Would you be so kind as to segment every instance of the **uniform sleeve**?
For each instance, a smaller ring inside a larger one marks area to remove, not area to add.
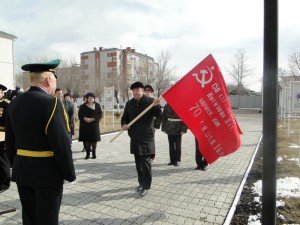
[[[69,113],[68,111],[69,115],[69,119],[70,119],[69,123],[72,124],[74,123],[74,104],[71,102],[69,102]]]
[[[121,118],[121,126],[125,125],[123,124],[128,124],[129,122],[128,106],[128,101],[125,106],[123,114]]]
[[[159,104],[158,106],[154,106],[153,108],[153,112],[154,116],[156,119],[156,120],[161,121],[162,115],[161,107]],[[160,126],[160,121],[159,124]]]
[[[155,117],[154,120],[154,128],[159,129],[160,129],[162,118],[162,112],[160,104],[159,106],[158,106],[161,112],[161,116],[159,117]]]
[[[50,115],[47,128],[45,132],[47,136],[48,141],[54,153],[54,157],[61,172],[64,179],[70,182],[74,181],[76,178],[75,172],[72,155],[71,146],[70,146],[68,133],[65,120],[63,113],[63,106],[59,100],[56,105],[54,104],[50,104],[47,110],[47,114]]]
[[[16,154],[15,141],[15,137],[13,131],[9,114],[9,106],[8,106],[6,114],[5,129],[5,142],[7,154],[8,157],[10,162],[10,166],[12,167],[14,159]]]
[[[79,120],[83,121],[84,115],[83,116],[84,111],[83,113],[84,109],[83,111],[83,105],[80,105],[78,112],[78,116]]]
[[[96,110],[96,114],[94,119],[96,120],[94,121],[100,121],[100,120],[102,116],[102,110],[100,104],[95,105],[97,106]]]
[[[167,116],[168,112],[168,106],[167,103],[164,107],[162,114],[161,121],[162,125],[161,126],[161,130],[164,132],[166,132],[166,127],[168,119],[168,114]]]

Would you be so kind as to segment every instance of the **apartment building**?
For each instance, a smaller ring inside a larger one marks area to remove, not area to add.
[[[140,81],[144,83],[152,83],[155,79],[155,71],[157,70],[158,66],[154,59],[146,54],[136,52],[135,49],[128,47],[124,49],[114,48],[106,48],[100,47],[99,49],[95,48],[91,51],[81,53],[81,61],[82,73],[81,77],[82,89],[82,94],[83,94],[89,91],[95,92],[96,96],[103,96],[104,87],[109,87],[114,86],[121,98],[125,98],[128,97],[128,90],[132,82],[136,81]]]
[[[14,41],[17,37],[13,35],[0,31],[0,72],[1,70],[0,77],[0,83],[4,85],[9,89],[14,89],[15,87],[14,74]]]

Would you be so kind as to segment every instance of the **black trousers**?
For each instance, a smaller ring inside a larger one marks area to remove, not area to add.
[[[182,136],[181,134],[179,135],[168,135],[169,147],[170,162],[173,163],[173,164],[181,161],[181,148]]]
[[[152,171],[151,164],[152,160],[151,159],[151,155],[145,155],[139,156],[141,155],[134,154],[136,167],[137,172],[138,176],[138,181],[141,186],[145,189],[149,189],[151,188],[152,178]]]
[[[6,190],[9,188],[10,184],[10,163],[5,150],[4,142],[0,142],[0,191]]]
[[[59,213],[62,197],[63,190],[63,186],[58,187],[40,188],[35,188],[19,185],[17,185],[21,203],[22,205],[22,215],[23,225],[59,225]]]
[[[195,159],[197,166],[202,167],[202,168],[208,165],[207,161],[205,159],[199,150],[198,146],[198,142],[196,138],[195,139],[195,147],[196,151],[195,155]]]

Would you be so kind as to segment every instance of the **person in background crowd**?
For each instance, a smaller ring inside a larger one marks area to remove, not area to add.
[[[87,101],[86,95],[84,95],[83,99],[83,103],[86,103]],[[83,147],[82,152],[86,151],[85,150],[85,144],[84,146],[85,143],[83,141]]]
[[[170,162],[167,164],[170,165],[179,166],[181,161],[181,150],[182,134],[186,133],[187,131],[187,127],[174,111],[169,105],[170,104],[166,104],[163,111],[162,120],[162,126],[161,130],[167,134],[168,136],[169,148]]]
[[[66,111],[68,115],[69,123],[71,132],[71,136],[74,135],[75,131],[74,126],[74,113],[75,111],[73,101],[72,103],[70,93],[67,93],[63,95],[64,97],[63,103],[66,109]]]
[[[159,119],[161,116],[161,110],[159,106],[161,100],[152,98],[144,95],[144,85],[140,82],[136,82],[131,85],[130,89],[131,89],[133,94],[133,98],[126,103],[123,114],[121,120],[121,126],[124,131],[128,130],[128,134],[130,138],[130,153],[134,155],[139,184],[136,189],[137,192],[139,192],[140,196],[145,196],[148,192],[151,187],[152,180],[152,176],[151,163],[152,163],[151,156],[155,153],[154,130],[154,123],[153,125],[154,116]],[[154,106],[133,124],[129,128],[128,124],[133,120],[151,104],[154,103]]]
[[[19,195],[22,206],[22,219],[24,225],[59,225],[59,214],[63,192],[63,186],[64,180],[71,182],[75,180],[76,178],[71,149],[68,136],[68,125],[62,103],[57,98],[53,97],[55,93],[57,77],[54,70],[59,64],[61,60],[54,60],[46,63],[36,63],[23,65],[22,69],[30,72],[30,87],[28,91],[20,95],[13,100],[8,107],[6,116],[5,141],[7,151],[12,167],[12,181],[16,182]]]
[[[148,84],[144,86],[144,90],[145,96],[150,97],[154,99],[155,99],[153,95],[154,91],[154,90],[151,85]],[[154,128],[156,129],[160,129],[161,122],[160,118],[156,119],[158,118],[154,118]],[[159,107],[161,108],[160,104]]]
[[[148,84],[144,86],[144,92],[145,96],[150,97],[154,99],[155,99],[153,95],[154,90],[151,85]],[[154,117],[154,132],[156,129],[160,129],[161,122],[161,118],[158,118]],[[152,154],[151,157],[152,160],[154,160],[155,156],[155,154]],[[159,107],[161,108],[160,104]]]
[[[0,191],[2,191],[7,190],[10,186],[10,165],[5,148],[5,125],[6,111],[8,106],[10,102],[8,99],[4,98],[4,93],[7,89],[4,85],[0,84]]]
[[[68,121],[69,130],[70,130],[69,136],[70,138],[70,143],[72,143],[71,124],[71,120],[73,117],[74,112],[73,105],[71,102],[72,101],[66,101],[63,96],[64,96],[63,93],[62,89],[58,88],[56,88],[55,92],[55,96],[60,100],[64,107]]]
[[[148,84],[144,86],[144,93],[147,97],[151,97],[154,98],[153,95],[154,90],[151,85]]]
[[[196,151],[195,155],[195,159],[197,166],[195,169],[195,170],[199,170],[206,171],[207,169],[208,164],[207,162],[199,150],[198,142],[196,138],[195,139],[195,149]]]
[[[102,111],[101,107],[99,103],[95,102],[95,95],[92,93],[88,93],[86,94],[87,102],[82,104],[79,109],[78,113],[79,121],[80,119],[79,130],[79,141],[83,141],[86,153],[86,155],[85,159],[89,159],[90,157],[90,153],[92,150],[92,158],[96,160],[96,154],[97,142],[101,140],[100,133],[100,127],[99,123],[102,116]]]

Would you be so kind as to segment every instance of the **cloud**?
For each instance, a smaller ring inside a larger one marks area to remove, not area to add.
[[[214,55],[222,71],[229,67],[236,51],[241,48],[245,50],[251,64],[256,73],[255,80],[262,76],[263,58],[263,2],[259,0],[242,1],[238,0],[213,0],[207,1],[191,0],[184,2],[180,0],[154,0],[150,1],[138,0],[124,0],[120,1],[102,0],[66,0],[62,1],[54,0],[37,1],[33,0],[1,0],[0,30],[15,35],[19,38],[15,41],[15,60],[21,60],[27,57],[54,54],[61,56],[74,55],[78,60],[81,52],[90,51],[95,47],[118,48],[133,47],[139,52],[150,55],[155,58],[161,50],[169,50],[172,55],[172,62],[178,69],[178,74],[183,75],[193,68],[196,64],[210,53]],[[281,1],[279,3],[279,64],[285,66],[288,54],[299,49],[299,40],[300,32],[297,28],[299,19],[298,11],[300,4],[298,0]]]

